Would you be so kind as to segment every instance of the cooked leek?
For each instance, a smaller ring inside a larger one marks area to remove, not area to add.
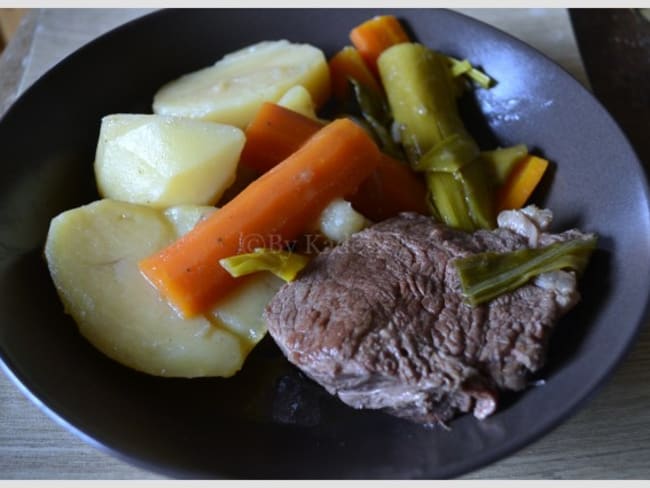
[[[488,89],[493,85],[494,81],[487,75],[480,70],[471,65],[468,60],[459,60],[448,55],[447,58],[451,64],[451,72],[453,76],[458,76],[465,75],[477,83],[483,88]]]
[[[404,155],[391,135],[390,128],[392,123],[392,119],[386,100],[379,94],[374,91],[369,89],[355,79],[351,78],[349,80],[353,88],[353,92],[360,112],[376,141],[379,145],[382,151],[398,159],[403,159]]]
[[[431,198],[441,219],[448,225],[466,230],[473,230],[477,228],[492,228],[495,223],[494,195],[495,185],[492,168],[479,155],[479,148],[466,130],[460,117],[456,103],[456,77],[466,75],[486,87],[490,85],[491,79],[476,69],[466,60],[461,61],[435,52],[420,44],[412,43],[402,43],[383,51],[377,62],[382,81],[395,122],[400,129],[400,139],[409,161],[416,170],[429,172],[426,178]],[[499,172],[505,165],[500,162],[506,156],[498,154],[492,158],[499,161]]]
[[[529,153],[526,145],[521,144],[515,146],[482,152],[481,157],[489,167],[497,185],[502,185],[507,179],[512,170],[521,159]]]
[[[493,189],[492,178],[484,161],[479,158],[477,158],[457,172],[455,176],[461,182],[467,204],[470,217],[474,223],[476,228],[490,229],[496,227],[496,220],[495,203],[493,195]]]
[[[450,172],[459,171],[462,167],[476,159],[479,154],[479,149],[475,142],[469,137],[464,136],[460,134],[453,134],[436,145],[419,159],[414,165],[414,169],[420,171],[441,171]]]
[[[475,229],[475,225],[470,216],[463,185],[452,173],[440,172],[431,172],[426,175],[427,185],[430,193],[430,197],[437,211],[439,219],[448,226],[467,231],[471,231]]]
[[[401,141],[410,162],[414,164],[428,151],[446,138],[454,134],[467,135],[456,106],[453,82],[446,58],[420,44],[404,43],[393,46],[382,53],[378,59],[378,66],[381,78],[394,119],[401,129]]]
[[[465,74],[472,70],[473,68],[471,64],[468,60],[457,60],[453,58],[448,57],[451,63],[451,70],[452,76],[457,77]]]
[[[471,305],[478,305],[518,288],[539,274],[550,271],[569,268],[581,273],[586,266],[591,254],[596,246],[597,240],[594,235],[586,239],[577,239],[555,243],[545,247],[537,248],[527,248],[505,253],[485,252],[458,259],[454,263],[458,271],[464,296]]]
[[[428,171],[449,173],[453,178],[427,176],[427,182],[433,200],[443,221],[448,225],[470,231],[479,228],[493,228],[495,224],[495,212],[493,194],[493,187],[491,169],[483,159],[476,157],[480,154],[478,148],[472,139],[462,137],[456,134],[437,145],[420,159],[414,169]],[[464,205],[459,201],[464,198]],[[463,212],[467,215],[461,218]]]
[[[454,82],[447,58],[419,44],[403,43],[392,47],[383,52],[378,61],[379,71],[395,121],[401,129],[400,138],[408,159],[416,170],[429,172],[427,179],[430,195],[440,217],[448,225],[466,230],[494,226],[493,187],[491,177],[479,155],[479,148],[466,130],[460,117],[456,103]],[[457,70],[468,70],[468,63],[457,65]],[[446,176],[431,173],[447,172]]]
[[[219,260],[222,267],[233,277],[239,277],[261,271],[268,271],[287,282],[293,281],[297,275],[309,262],[309,258],[302,255],[286,251],[275,250],[266,248],[256,248],[253,253],[243,254],[233,256]]]

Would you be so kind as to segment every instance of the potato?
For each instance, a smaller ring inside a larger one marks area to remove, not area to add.
[[[361,214],[352,208],[352,206],[349,202],[342,199],[335,199],[326,207],[318,218],[317,229],[321,234],[330,240],[338,243],[343,241],[353,234],[362,230],[371,223]]]
[[[103,117],[101,126],[95,161],[95,172],[99,193],[104,197],[162,208],[182,204],[208,205],[216,203],[223,193],[234,181],[239,157],[245,141],[244,133],[238,128],[209,122],[157,115],[116,114]]]
[[[318,120],[316,115],[313,101],[308,91],[302,85],[296,85],[287,91],[280,99],[277,104],[284,107],[299,113],[314,120]]]
[[[124,365],[149,374],[170,377],[231,376],[241,368],[247,355],[266,332],[261,311],[283,282],[269,274],[260,274],[225,298],[209,315],[184,320],[159,296],[155,288],[145,281],[136,265],[139,260],[178,238],[177,230],[185,231],[213,209],[187,206],[163,211],[144,206],[106,199],[62,213],[52,220],[47,238],[45,253],[52,278],[67,311],[77,322],[81,334],[103,353]]]
[[[252,119],[264,101],[277,102],[292,86],[301,85],[308,91],[316,106],[320,107],[328,99],[330,90],[329,70],[323,51],[309,44],[292,44],[285,40],[262,42],[229,54],[212,66],[186,75],[163,86],[155,95],[153,107],[155,113],[204,119],[245,128]]]
[[[183,205],[168,208],[164,211],[164,215],[171,224],[174,230],[175,236],[182,236],[191,230],[202,220],[216,210],[216,208],[211,206]]]
[[[252,283],[237,288],[220,302],[208,315],[213,321],[217,321],[223,327],[239,336],[248,338],[251,343],[255,344],[261,340],[266,332],[266,327],[262,317],[262,313],[266,305],[284,283],[284,282],[270,273],[263,272],[252,276]]]

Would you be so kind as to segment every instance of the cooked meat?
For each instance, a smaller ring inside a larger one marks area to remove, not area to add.
[[[284,286],[267,307],[265,317],[271,334],[289,360],[330,392],[355,408],[384,409],[396,415],[425,423],[446,421],[458,413],[471,411],[481,419],[496,411],[498,389],[520,390],[527,385],[527,373],[537,371],[544,363],[547,341],[556,321],[576,300],[575,281],[550,276],[542,285],[531,283],[475,309],[464,302],[453,259],[484,251],[511,251],[528,245],[533,238],[507,228],[469,233],[453,230],[418,214],[402,214],[354,235],[342,244],[319,255],[303,271],[298,280]],[[536,225],[535,243],[545,244],[564,239],[586,237],[576,230],[554,235],[542,232],[546,216],[539,220],[531,215],[523,227],[531,230],[529,223]]]

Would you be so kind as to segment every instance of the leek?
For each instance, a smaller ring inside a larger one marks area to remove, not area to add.
[[[466,231],[471,231],[475,229],[475,225],[470,215],[464,191],[463,183],[456,178],[453,173],[439,172],[431,172],[426,174],[426,181],[430,193],[430,197],[437,211],[439,220],[448,226]]]
[[[464,297],[469,303],[474,306],[493,299],[505,293],[512,291],[526,283],[532,278],[542,273],[567,268],[582,272],[586,266],[591,254],[596,246],[597,240],[595,236],[584,239],[577,239],[556,243],[540,248],[527,248],[505,253],[485,252],[458,259],[454,263],[459,275]]]
[[[235,278],[261,271],[268,271],[287,282],[293,281],[301,270],[308,264],[309,258],[302,255],[286,251],[275,250],[266,248],[256,248],[252,253],[240,254],[219,260],[220,264],[229,274]]]
[[[368,89],[354,78],[350,78],[349,81],[351,83],[359,110],[371,133],[380,147],[382,151],[398,159],[403,159],[404,155],[391,135],[390,127],[392,122],[389,108],[386,101],[383,97],[372,90]]]
[[[526,145],[521,144],[515,146],[488,151],[482,151],[481,157],[489,167],[497,185],[501,185],[505,183],[509,175],[518,162],[528,154],[528,150]]]
[[[474,223],[476,228],[491,229],[496,226],[496,211],[493,191],[492,178],[483,160],[478,158],[463,167],[460,171],[456,173],[456,178],[461,182],[470,217]]]
[[[480,87],[487,89],[494,85],[494,80],[480,70],[471,65],[468,60],[459,60],[448,55],[447,58],[451,64],[451,72],[453,77],[464,75],[476,82]]]
[[[378,59],[378,66],[381,78],[394,119],[401,128],[401,141],[410,162],[414,164],[428,151],[446,138],[454,134],[468,135],[457,110],[452,77],[445,57],[420,44],[412,43],[403,43],[391,47],[382,53]]]
[[[414,169],[418,171],[437,171],[452,172],[457,171],[467,164],[475,160],[479,153],[478,147],[471,137],[466,137],[460,134],[453,134],[436,145],[419,159],[414,166]]]

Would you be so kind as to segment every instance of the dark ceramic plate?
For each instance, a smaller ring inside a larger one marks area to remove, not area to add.
[[[354,411],[328,395],[288,365],[268,338],[254,352],[242,372],[232,379],[176,380],[154,378],[128,370],[100,355],[78,334],[73,321],[64,314],[40,254],[50,219],[59,212],[97,199],[91,166],[101,117],[108,113],[149,110],[153,93],[163,83],[183,73],[208,65],[224,54],[257,41],[282,38],[315,44],[331,54],[347,42],[348,29],[378,12],[366,10],[309,10],[275,11],[245,10],[167,11],[148,16],[107,34],[61,62],[18,100],[0,123],[2,170],[0,181],[0,354],[5,370],[22,390],[55,419],[91,443],[135,464],[175,476],[206,477],[453,477],[500,458],[543,435],[573,413],[594,392],[624,355],[647,313],[650,272],[650,224],[646,181],[637,158],[610,116],[575,80],[535,50],[496,30],[466,17],[445,11],[397,10],[422,43],[481,65],[500,82],[490,91],[480,91],[462,102],[474,135],[487,147],[523,142],[558,164],[547,190],[537,200],[555,211],[557,229],[576,225],[600,235],[600,246],[582,282],[584,301],[562,321],[552,341],[544,385],[505,399],[499,413],[481,423],[469,415],[451,423],[450,430],[426,428],[376,412]]]

